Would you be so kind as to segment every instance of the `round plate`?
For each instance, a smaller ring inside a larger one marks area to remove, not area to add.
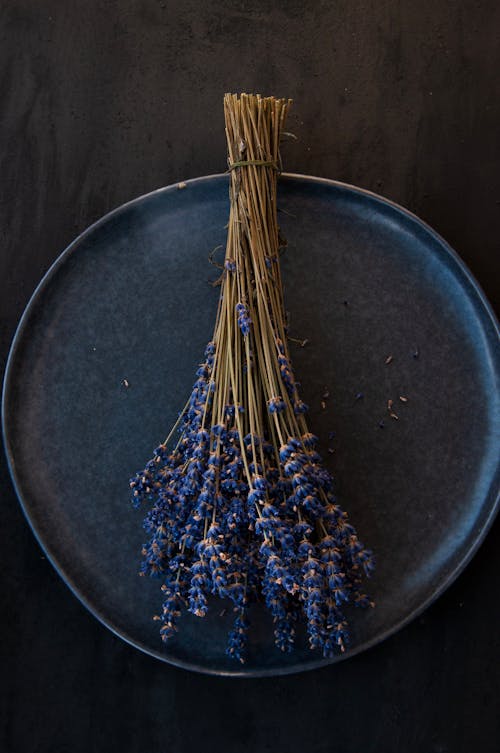
[[[495,319],[480,289],[457,256],[435,232],[407,211],[367,191],[323,179],[285,175],[279,181],[280,222],[289,245],[282,258],[286,302],[290,313],[291,335],[307,344],[292,344],[295,369],[310,409],[310,426],[320,437],[324,458],[337,480],[337,494],[364,542],[376,551],[377,571],[370,585],[376,608],[351,611],[352,644],[347,657],[374,644],[407,623],[449,585],[477,548],[497,510],[499,483],[499,334]],[[214,320],[219,289],[208,283],[219,273],[208,261],[210,251],[225,241],[228,212],[228,176],[221,175],[189,180],[183,189],[172,186],[139,198],[108,214],[74,241],[44,277],[24,313],[10,353],[3,395],[3,430],[12,477],[25,514],[48,557],[74,593],[107,627],[135,646],[165,661],[207,673],[260,675],[296,672],[329,663],[310,651],[302,635],[294,653],[284,656],[273,645],[271,619],[258,607],[254,608],[249,659],[243,666],[225,657],[225,640],[232,618],[218,601],[204,620],[184,614],[177,638],[164,646],[152,616],[161,609],[160,582],[138,577],[143,515],[129,504],[129,477],[145,464],[185,403]],[[389,416],[389,399],[398,418]]]

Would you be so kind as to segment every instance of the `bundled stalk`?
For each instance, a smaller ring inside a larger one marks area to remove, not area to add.
[[[371,603],[362,589],[362,576],[372,573],[373,557],[357,538],[356,532],[336,502],[331,479],[316,450],[317,438],[309,431],[305,416],[307,407],[301,399],[290,360],[279,258],[280,238],[277,220],[277,177],[280,167],[279,141],[291,101],[270,97],[225,95],[224,104],[230,178],[230,211],[224,268],[215,327],[189,399],[169,437],[155,451],[153,459],[131,481],[134,504],[149,507],[144,524],[150,538],[143,550],[142,574],[163,577],[164,601],[161,616],[161,637],[166,641],[175,634],[183,607],[200,618],[206,615],[212,594],[231,601],[236,616],[229,636],[227,653],[244,662],[249,626],[248,612],[250,603],[263,599],[273,618],[275,643],[283,652],[292,650],[297,619],[306,621],[310,646],[328,656],[345,649],[349,635],[343,608],[349,603],[364,607]]]

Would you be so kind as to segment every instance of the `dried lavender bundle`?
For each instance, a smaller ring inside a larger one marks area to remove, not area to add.
[[[349,603],[364,607],[371,603],[362,590],[362,576],[372,573],[373,557],[357,538],[356,532],[336,502],[331,479],[316,450],[317,438],[309,431],[305,417],[307,407],[301,399],[290,361],[279,259],[280,242],[276,208],[280,137],[291,101],[270,97],[225,95],[224,105],[230,177],[230,215],[223,277],[213,338],[208,344],[190,398],[169,438],[155,450],[153,459],[130,482],[134,504],[148,506],[144,526],[150,538],[143,550],[142,574],[162,577],[164,600],[161,616],[161,636],[165,641],[175,634],[183,607],[201,618],[207,613],[209,597],[215,595],[233,602],[235,623],[229,635],[227,654],[244,662],[249,627],[248,608],[255,600],[263,600],[274,618],[274,641],[283,652],[292,650],[297,619],[306,621],[310,645],[328,657],[345,649],[349,635],[343,608]]]

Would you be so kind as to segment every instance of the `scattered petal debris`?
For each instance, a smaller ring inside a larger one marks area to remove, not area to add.
[[[385,422],[386,421],[383,420],[379,421],[378,426],[381,430],[382,429],[385,427]]]
[[[328,453],[330,454],[334,454],[335,450],[334,448],[330,447],[328,449]]]
[[[412,355],[414,359],[417,359],[419,356],[419,351],[418,347],[416,347],[413,352]]]
[[[401,396],[403,395],[399,396],[399,400],[404,403],[406,403],[408,402],[408,398],[405,396]]]
[[[391,411],[393,404],[393,400],[391,399],[389,399],[387,403],[387,410],[390,411]]]
[[[394,419],[395,420],[399,420],[399,418],[397,414],[393,412],[390,412],[390,417]]]
[[[391,363],[393,360],[393,355],[388,355],[385,360],[385,364],[387,365]]]
[[[364,393],[362,392],[357,392],[355,396],[355,400],[358,401],[364,398]]]
[[[309,342],[307,338],[302,340],[289,336],[288,335],[288,340],[297,344],[302,348],[306,346]]]
[[[326,403],[323,399],[321,402],[321,407],[324,411],[325,410],[327,406],[326,407]]]
[[[183,182],[179,182],[177,186],[178,189],[185,189],[187,186],[186,182],[182,181]]]
[[[129,388],[130,385],[127,379],[125,378],[123,378],[121,383],[125,388]]]

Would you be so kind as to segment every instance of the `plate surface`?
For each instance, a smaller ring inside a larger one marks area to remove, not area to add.
[[[480,543],[497,512],[499,484],[499,334],[495,319],[481,291],[461,261],[440,237],[409,212],[367,191],[327,180],[284,174],[279,183],[280,222],[289,245],[282,258],[286,302],[290,313],[291,336],[309,341],[304,348],[293,344],[292,355],[305,400],[310,406],[310,426],[320,437],[325,462],[336,477],[339,503],[347,510],[363,541],[376,552],[378,566],[369,591],[378,604],[374,610],[351,612],[352,644],[347,657],[377,643],[413,618],[453,581]],[[261,675],[300,671],[329,663],[309,650],[302,636],[294,653],[285,656],[273,647],[271,621],[258,607],[254,610],[250,654],[246,665],[237,665],[223,654],[232,615],[220,616],[220,601],[205,620],[184,614],[178,637],[165,647],[151,618],[161,608],[160,582],[138,578],[143,516],[129,505],[128,479],[147,461],[185,403],[214,320],[218,290],[208,283],[218,275],[207,259],[212,248],[224,243],[228,209],[228,177],[222,174],[188,181],[185,188],[167,187],[121,206],[88,229],[60,256],[37,288],[22,318],[9,357],[3,396],[3,431],[12,477],[26,516],[53,565],[80,600],[111,630],[145,652],[174,664],[209,673]],[[386,404],[391,398],[399,421],[389,416]],[[331,396],[321,405],[326,386]]]

